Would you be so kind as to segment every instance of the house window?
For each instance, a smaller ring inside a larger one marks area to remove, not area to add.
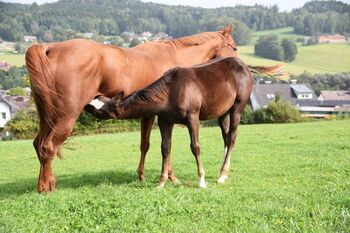
[[[4,112],[1,113],[1,118],[4,119],[6,119],[6,113]]]
[[[267,98],[270,100],[275,98],[275,94],[267,94]]]

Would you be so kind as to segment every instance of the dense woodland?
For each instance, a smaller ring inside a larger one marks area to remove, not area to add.
[[[163,31],[174,37],[179,37],[205,31],[214,31],[228,23],[233,24],[235,28],[234,35],[236,41],[240,44],[249,43],[251,31],[257,31],[292,26],[297,34],[314,35],[325,33],[350,33],[350,21],[349,17],[350,5],[336,1],[313,1],[306,4],[302,8],[294,10],[290,13],[280,12],[277,6],[265,7],[257,5],[252,7],[242,6],[211,9],[177,6],[169,6],[160,4],[146,3],[134,0],[61,0],[59,2],[48,4],[38,5],[34,3],[30,5],[7,3],[0,2],[0,36],[3,40],[16,41],[23,40],[24,35],[36,35],[38,40],[47,42],[58,41],[76,37],[78,33],[92,32],[96,35],[103,35],[107,36],[118,35],[125,31],[132,31],[138,33],[145,31],[156,32]]]

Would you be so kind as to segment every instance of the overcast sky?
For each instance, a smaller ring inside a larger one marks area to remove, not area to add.
[[[309,0],[140,0],[144,2],[164,3],[162,4],[175,5],[198,6],[208,8],[213,8],[227,6],[234,6],[239,4],[244,5],[251,5],[258,4],[268,6],[277,5],[281,11],[285,11],[285,10],[289,11],[295,8],[301,7],[306,2]],[[34,2],[33,0],[0,0],[1,1],[11,2],[26,3],[28,4]],[[58,1],[56,0],[35,0],[39,4]],[[343,0],[341,1],[349,4],[350,0]]]

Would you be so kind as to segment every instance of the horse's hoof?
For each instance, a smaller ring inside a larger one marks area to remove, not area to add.
[[[136,171],[136,175],[137,175],[140,182],[144,182],[145,180],[143,172],[141,173],[138,168]]]
[[[176,185],[180,185],[182,183],[176,178],[170,181],[172,182],[172,183]]]
[[[220,176],[220,177],[217,181],[217,183],[222,184],[224,184],[226,182],[227,178],[227,176]]]

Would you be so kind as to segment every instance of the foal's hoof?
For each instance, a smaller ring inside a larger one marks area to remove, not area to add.
[[[39,182],[37,190],[38,190],[38,193],[44,193],[55,192],[56,190],[56,178],[53,176],[51,176],[48,181],[49,182],[39,181]]]
[[[224,184],[226,181],[228,177],[226,176],[220,176],[220,177],[217,181],[217,183],[222,184]]]
[[[205,180],[200,180],[199,185],[200,188],[207,188],[207,186]]]

